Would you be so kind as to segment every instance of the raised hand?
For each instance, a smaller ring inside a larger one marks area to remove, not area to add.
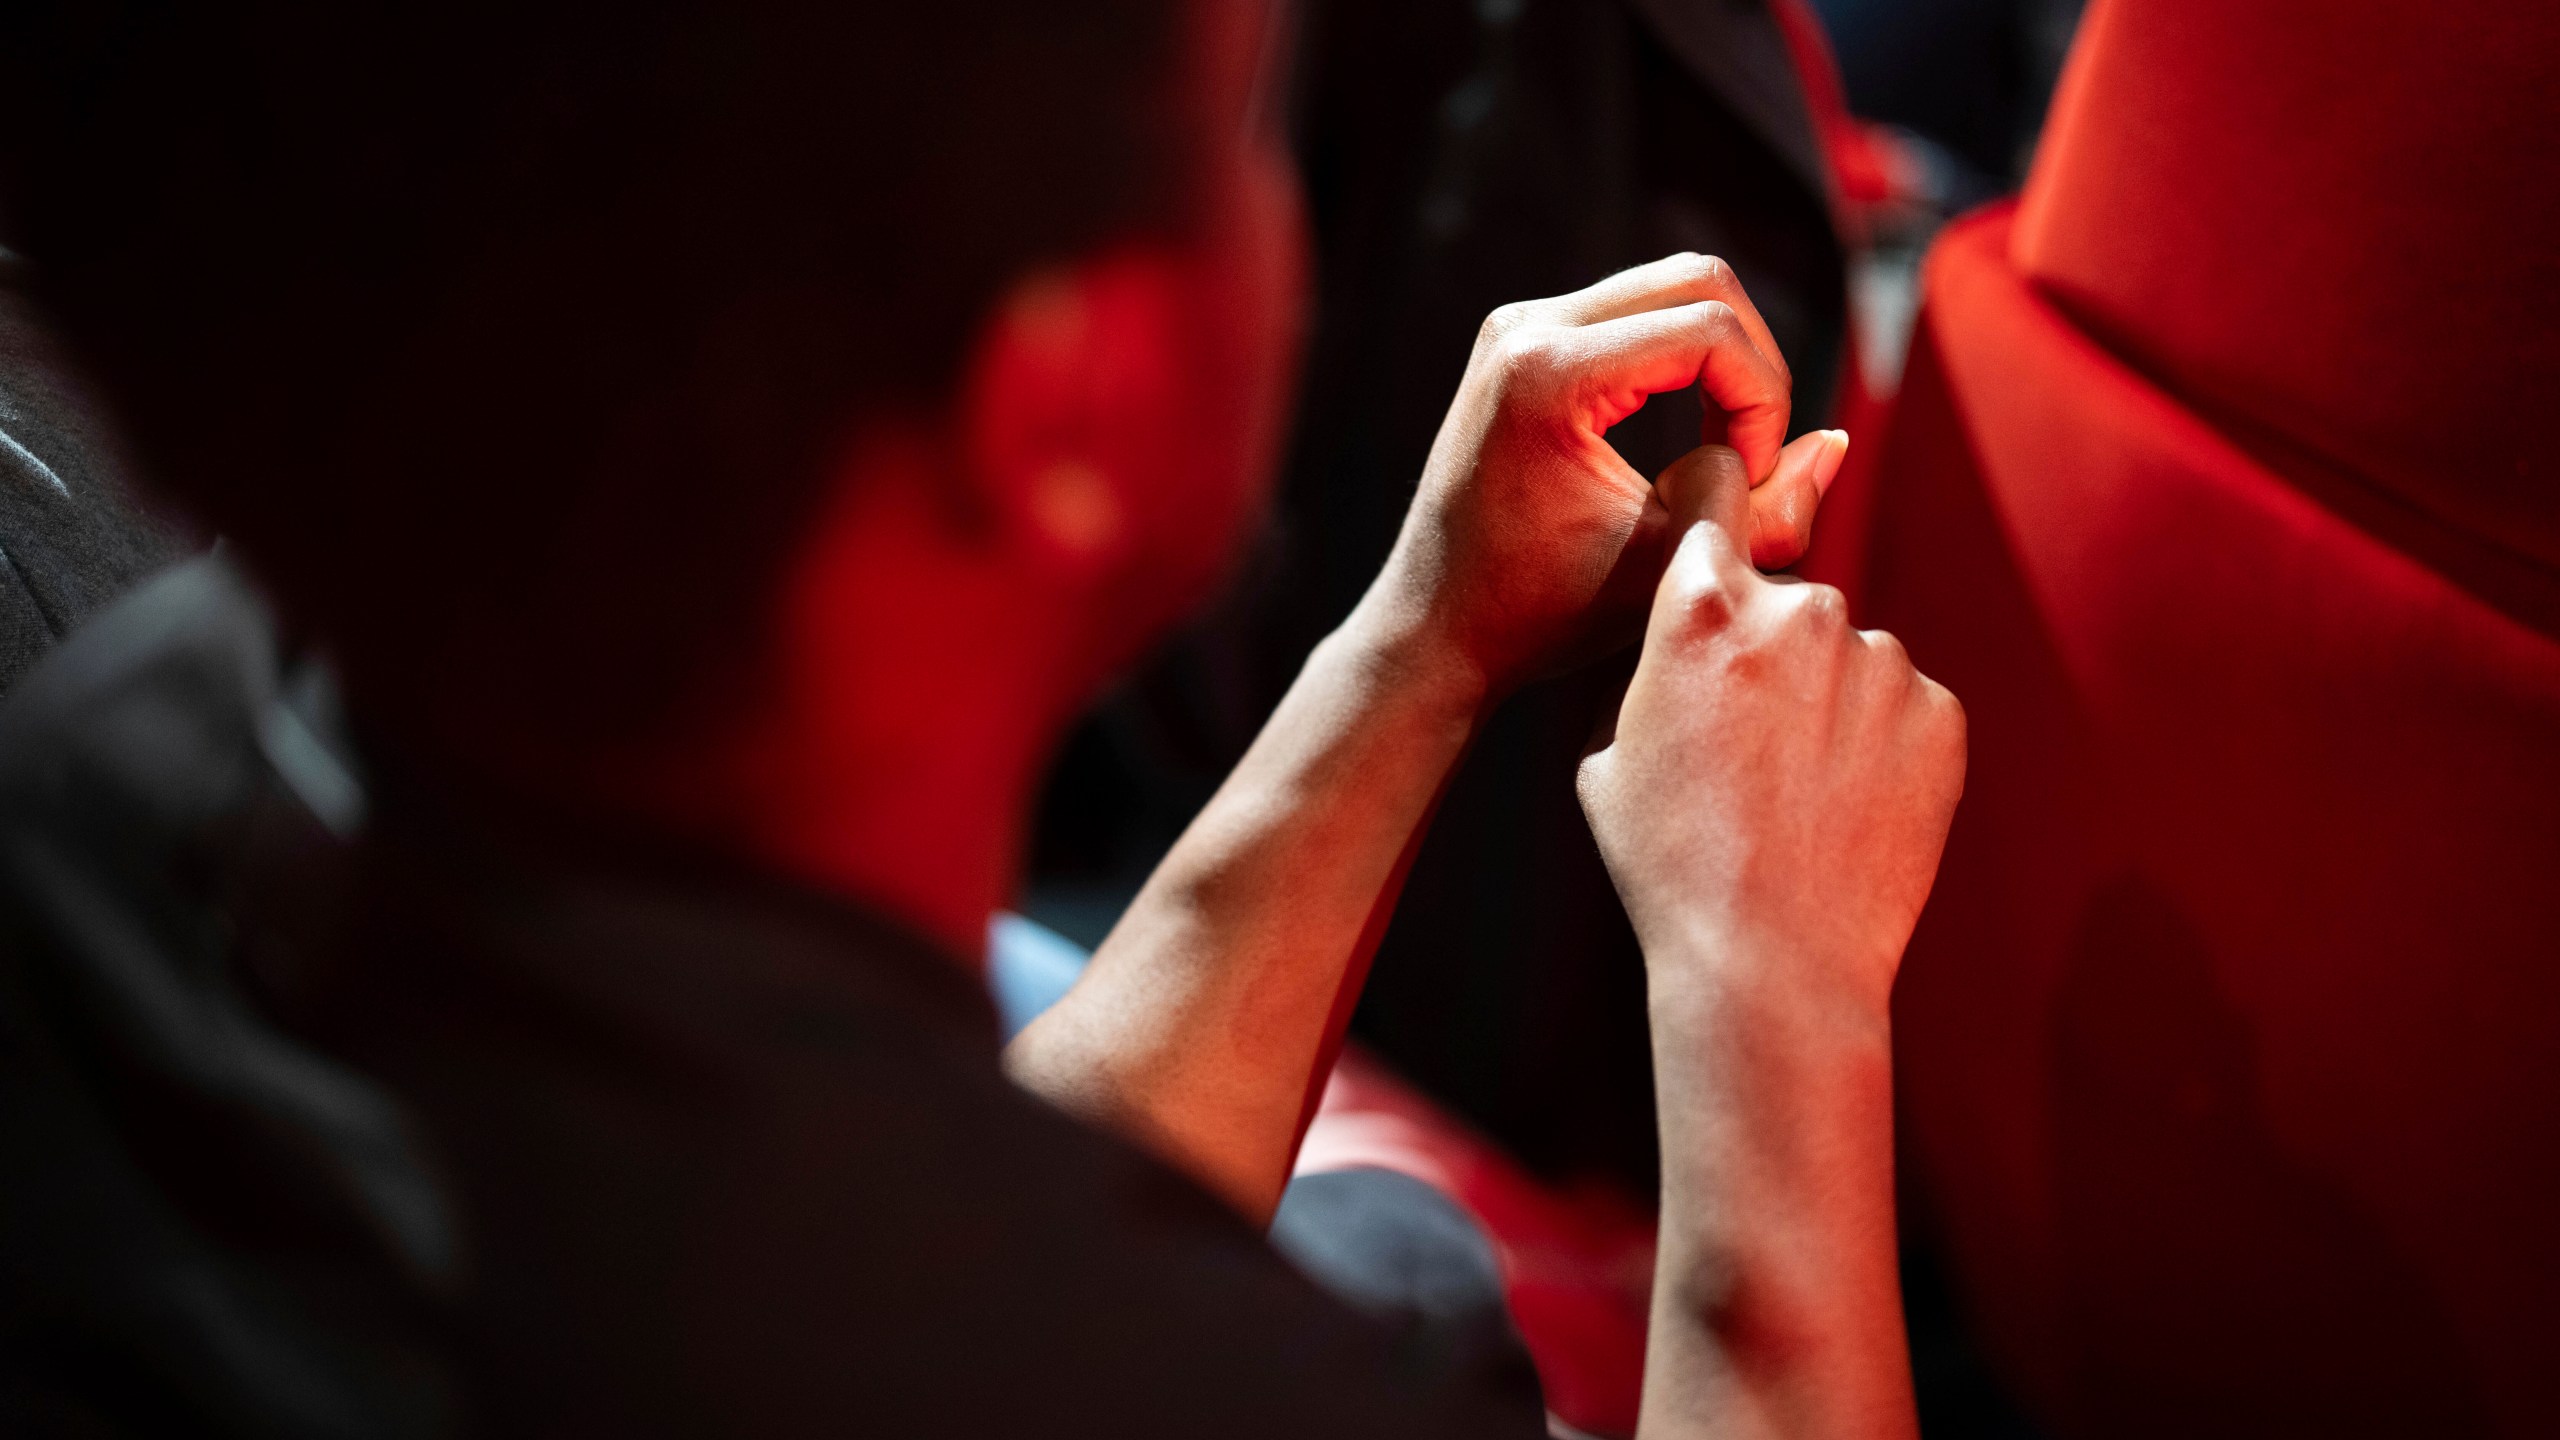
[[[1643,649],[1608,742],[1586,759],[1579,782],[1587,816],[1650,957],[1686,952],[1678,936],[1783,937],[1790,982],[1836,986],[1840,1002],[1868,1006],[1879,1021],[1896,963],[1928,891],[1965,772],[1963,709],[1945,689],[1917,671],[1894,636],[1852,628],[1837,589],[1761,575],[1745,557],[1741,537],[1752,523],[1744,463],[1731,449],[1709,446],[1682,458],[1659,482],[1668,510],[1685,521],[1655,598]]]
[[[1709,445],[1673,465],[1657,486],[1678,535],[1614,729],[1582,765],[1580,798],[1646,954],[1663,1176],[1663,1204],[1640,1436],[1647,1440],[1739,1435],[1906,1437],[1916,1434],[1895,1268],[1889,994],[1900,956],[1930,886],[1964,775],[1965,721],[1954,698],[1916,670],[1892,636],[1851,628],[1837,590],[1759,574],[1745,556],[1753,520],[1745,462],[1732,450]]]
[[[1790,375],[1764,322],[1728,266],[1713,258],[1682,254],[1622,273],[1572,295],[1502,307],[1487,320],[1432,452],[1396,548],[1362,606],[1385,633],[1416,634],[1474,668],[1490,694],[1635,637],[1673,535],[1668,512],[1604,437],[1652,394],[1700,385],[1716,429],[1740,456],[1754,486],[1750,554],[1763,565],[1782,566],[1802,555],[1819,500],[1845,453],[1846,435],[1817,431],[1781,448],[1790,410]]]

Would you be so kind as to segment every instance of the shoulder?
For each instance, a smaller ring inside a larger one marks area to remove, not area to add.
[[[780,921],[718,926],[726,970],[685,964],[642,943],[546,964],[543,1000],[428,1033],[438,1073],[409,1089],[457,1174],[468,1250],[464,1324],[485,1346],[486,1403],[511,1416],[550,1413],[570,1394],[591,1427],[779,1434],[844,1429],[960,1435],[1538,1435],[1536,1409],[1399,1352],[1382,1329],[1321,1294],[1248,1226],[1183,1177],[1111,1137],[1091,1132],[1012,1086],[998,1070],[993,1035],[939,1018],[880,957],[822,953]]]

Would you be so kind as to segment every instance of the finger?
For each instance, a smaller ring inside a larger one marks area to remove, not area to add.
[[[1671,517],[1670,531],[1675,543],[1701,521],[1719,528],[1739,555],[1751,534],[1752,491],[1738,454],[1726,446],[1703,446],[1677,459],[1655,482],[1654,495]]]
[[[1731,307],[1753,344],[1781,377],[1792,378],[1779,345],[1731,267],[1717,257],[1683,253],[1625,270],[1574,293],[1546,303],[1548,310],[1562,324],[1589,325],[1649,311],[1712,300]]]
[[[1809,547],[1820,504],[1847,453],[1848,435],[1836,429],[1808,432],[1784,448],[1772,475],[1751,492],[1749,546],[1752,563],[1762,570],[1779,570],[1801,559]]]
[[[1736,311],[1722,302],[1711,300],[1612,319],[1566,333],[1584,358],[1595,432],[1603,432],[1639,409],[1648,396],[1699,384],[1709,405],[1724,412],[1726,441],[1742,458],[1752,479],[1770,474],[1785,436],[1790,408],[1788,383],[1749,340]]]
[[[1665,526],[1675,538],[1654,593],[1640,650],[1639,680],[1660,653],[1684,649],[1699,637],[1721,631],[1772,584],[1754,570],[1746,557],[1752,491],[1738,455],[1727,447],[1703,446],[1674,462],[1657,481],[1651,504],[1659,504],[1670,514]]]

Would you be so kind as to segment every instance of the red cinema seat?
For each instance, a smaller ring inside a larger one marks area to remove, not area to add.
[[[1655,1246],[1655,1220],[1643,1206],[1605,1187],[1562,1190],[1533,1178],[1489,1139],[1477,1134],[1353,1046],[1345,1049],[1333,1069],[1297,1160],[1301,1175],[1366,1166],[1395,1171],[1429,1184],[1477,1220],[1500,1264],[1509,1315],[1536,1367],[1550,1417],[1582,1435],[1632,1436],[1638,1418]]]
[[[2546,427],[2560,416],[2559,6],[2480,0],[2096,0],[2024,201],[1953,226],[1933,254],[1908,378],[1875,465],[1860,608],[1965,700],[1973,726],[1969,789],[1896,998],[1904,1130],[1915,1209],[1942,1237],[1989,1349],[2042,1421],[2061,1436],[2560,1434],[2560,501]]]

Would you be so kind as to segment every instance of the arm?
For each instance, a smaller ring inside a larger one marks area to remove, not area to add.
[[[1320,645],[1246,757],[1158,868],[1072,992],[1013,1043],[1006,1065],[1027,1088],[1148,1144],[1259,1220],[1276,1206],[1305,1119],[1429,809],[1487,706],[1522,680],[1634,637],[1672,534],[1668,513],[1602,437],[1650,394],[1700,384],[1763,481],[1750,502],[1759,559],[1781,565],[1798,555],[1845,440],[1825,431],[1783,448],[1788,380],[1765,328],[1722,263],[1688,255],[1638,268],[1571,296],[1504,309],[1487,322],[1389,563],[1343,628]]]
[[[1152,875],[1071,991],[1011,1044],[1005,1062],[1017,1081],[1065,1108],[1129,1135],[1185,1169],[1257,1222],[1267,1222],[1285,1182],[1310,1084],[1335,1041],[1425,815],[1470,738],[1484,697],[1483,682],[1445,652],[1357,617],[1319,645],[1245,757]]]
[[[1900,955],[1928,890],[1963,778],[1964,722],[1953,697],[1914,670],[1892,636],[1849,628],[1838,591],[1760,577],[1733,538],[1750,524],[1743,471],[1730,452],[1708,447],[1681,461],[1657,487],[1687,524],[1658,593],[1640,660],[1607,742],[1586,760],[1580,783],[1586,811],[1646,953],[1663,1160],[1663,1205],[1640,1434],[1650,1440],[1690,1435],[1915,1435],[1895,1260],[1888,997]]]

